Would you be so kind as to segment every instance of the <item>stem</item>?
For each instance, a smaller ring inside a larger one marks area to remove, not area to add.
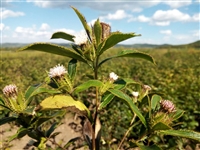
[[[131,121],[130,125],[131,125],[126,132],[123,137],[117,149],[118,150],[120,150],[120,148],[122,145],[125,139],[128,134],[132,129],[133,127],[137,125],[140,121],[139,121],[134,124],[133,123],[136,117],[136,116],[135,112],[134,115]],[[132,126],[132,124],[133,124],[133,125]]]
[[[96,96],[95,111],[94,116],[93,131],[95,132],[92,132],[92,149],[95,150],[96,148],[96,143],[95,136],[96,128],[95,130],[96,123],[98,112],[99,98],[98,87],[96,87]],[[98,55],[95,62],[94,60],[94,79],[98,79],[98,57],[99,59]]]

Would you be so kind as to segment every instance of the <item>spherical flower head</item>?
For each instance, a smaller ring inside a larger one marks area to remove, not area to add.
[[[109,75],[110,80],[115,81],[118,79],[118,75],[113,72],[112,71]]]
[[[173,112],[175,112],[176,111],[175,106],[176,105],[172,104],[174,103],[168,100],[163,100],[159,103],[161,104],[161,108],[166,111],[170,113]]]
[[[17,86],[15,84],[12,84],[5,86],[3,90],[3,94],[7,97],[9,98],[13,98],[17,97],[18,89],[17,91]]]
[[[49,77],[52,78],[60,78],[64,76],[64,74],[68,73],[67,72],[64,66],[59,64],[54,67],[50,69],[49,73]]]
[[[132,94],[134,97],[138,97],[139,96],[139,92],[137,92],[133,91]]]
[[[82,46],[83,45],[87,43],[88,38],[85,32],[82,32],[80,33],[73,38],[74,41],[76,45]]]

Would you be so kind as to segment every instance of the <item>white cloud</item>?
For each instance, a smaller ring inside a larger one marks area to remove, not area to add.
[[[116,0],[112,2],[113,1],[104,0],[98,1],[100,0],[94,0],[91,2],[86,1],[88,0],[83,0],[80,2],[65,1],[61,1],[49,0],[37,1],[39,0],[26,0],[27,2],[31,2],[35,4],[36,6],[46,8],[71,8],[68,6],[73,6],[77,8],[86,7],[104,12],[109,12],[118,10],[119,8],[125,10],[129,10],[135,12],[140,12],[145,8],[151,7],[156,5],[160,3],[162,1],[160,0],[142,1],[132,1],[124,2],[121,0]]]
[[[17,40],[21,40],[24,39],[26,41],[30,39],[32,39],[36,40],[40,38],[49,39],[50,39],[52,33],[50,31],[46,30],[42,30],[38,29],[33,25],[32,27],[22,27],[20,26],[16,27],[15,31],[13,35],[14,38],[17,38]]]
[[[161,30],[160,32],[161,34],[170,35],[172,34],[171,30]]]
[[[128,14],[123,10],[118,10],[113,14],[109,13],[109,14],[105,16],[101,16],[100,19],[105,20],[103,19],[112,20],[119,20],[130,17],[132,16]]]
[[[40,26],[40,30],[46,30],[50,29],[50,26],[46,23],[42,23],[41,28]]]
[[[137,20],[140,22],[149,22],[151,19],[147,17],[143,16],[145,15],[141,15],[139,16],[138,16]]]
[[[26,15],[22,12],[18,12],[20,11],[15,12],[11,10],[6,10],[8,9],[1,8],[1,18],[4,19],[5,19],[9,17],[14,17],[23,16]]]
[[[176,9],[172,9],[174,10],[169,10],[165,11],[161,10],[157,10],[152,17],[153,20],[158,21],[190,21],[191,19],[191,17],[187,14],[183,13]]]
[[[192,0],[178,0],[174,1],[170,0],[165,0],[163,3],[168,5],[172,8],[177,8],[190,5],[191,3],[192,5]]]
[[[130,11],[135,12],[140,12],[144,9],[137,7],[139,8],[134,8]]]
[[[2,31],[5,26],[3,23],[0,23],[0,31]]]
[[[200,13],[196,14],[195,13],[192,17],[193,21],[200,21]]]
[[[155,21],[157,22],[152,22],[151,24],[159,26],[166,26],[170,25],[170,21]]]
[[[199,21],[200,19],[199,19],[200,14],[195,14],[192,16],[188,15],[190,14],[183,13],[180,11],[176,9],[171,9],[173,10],[165,10],[167,11],[161,10],[157,10],[151,17],[147,17],[143,15],[141,15],[137,17],[133,18],[133,17],[128,20],[129,22],[134,21],[144,22],[148,22],[152,25],[162,26],[166,26],[170,25],[171,22],[184,22]]]
[[[72,35],[77,35],[75,34],[79,33],[74,30],[63,28],[55,29],[51,29],[48,24],[44,23],[37,27],[34,25],[33,25],[30,27],[24,27],[20,26],[16,27],[14,32],[12,36],[13,37],[4,39],[10,42],[41,42],[68,42],[61,39],[50,39],[53,33],[61,31]],[[13,40],[11,41],[10,40],[10,39]],[[16,41],[13,41],[14,40]]]
[[[191,31],[192,36],[197,37],[199,40],[200,36],[200,28],[199,30],[195,30]]]
[[[11,27],[4,25],[6,24],[0,23],[0,31],[7,30],[11,29],[9,28]]]
[[[76,31],[71,29],[59,28],[61,29],[55,29],[54,32],[63,32],[73,35],[77,34],[76,33]]]

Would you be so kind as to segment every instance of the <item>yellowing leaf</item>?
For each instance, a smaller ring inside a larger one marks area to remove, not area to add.
[[[88,116],[90,119],[90,111],[88,109],[82,102],[75,100],[70,96],[60,95],[55,95],[57,96],[52,96],[45,99],[40,103],[40,107],[39,110],[45,110],[62,109],[67,109],[71,111],[79,113],[85,116]]]

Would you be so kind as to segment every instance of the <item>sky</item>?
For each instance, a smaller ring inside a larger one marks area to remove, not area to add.
[[[143,44],[143,43],[154,44],[172,44],[174,45],[191,43],[200,40],[200,0],[100,0],[57,0],[1,0],[0,13],[1,20],[0,24],[1,38],[1,43],[26,43],[43,42],[66,43],[67,41],[60,39],[50,39],[52,34],[55,32],[62,31],[73,35],[77,35],[81,32],[83,32],[83,26],[73,10],[70,6],[77,8],[85,17],[89,25],[93,25],[94,21],[99,18],[101,22],[108,23],[111,27],[111,32],[120,31],[124,33],[134,32],[137,34],[141,34],[141,36],[132,38],[121,43],[122,44],[134,44],[138,43]]]

